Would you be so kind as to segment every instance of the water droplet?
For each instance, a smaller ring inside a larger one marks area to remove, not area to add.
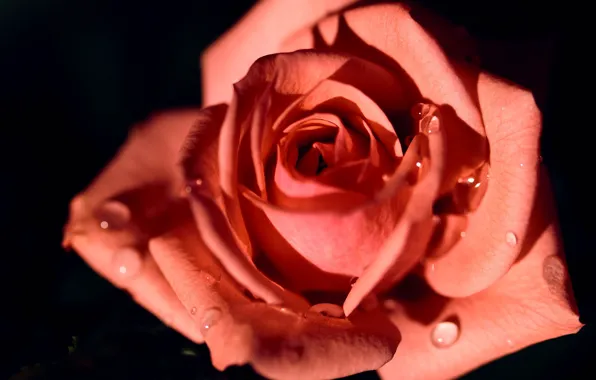
[[[430,110],[430,105],[428,104],[422,103],[418,103],[411,108],[411,115],[415,120],[419,120],[423,118]]]
[[[451,321],[444,321],[437,324],[433,329],[431,333],[431,341],[434,346],[438,348],[446,348],[451,346],[458,340],[460,332],[459,327],[455,322]]]
[[[507,344],[511,347],[514,345],[513,341],[511,339],[507,339]]]
[[[383,303],[384,308],[391,311],[397,310],[398,306],[398,302],[393,299],[386,299]]]
[[[197,308],[193,306],[190,310],[190,313],[193,315],[195,315],[197,311]]]
[[[217,278],[207,271],[201,270],[200,272],[200,276],[201,276],[204,283],[208,286],[212,286],[219,282],[221,278],[220,274]]]
[[[345,315],[341,306],[334,304],[326,303],[317,304],[312,306],[309,311],[318,313],[324,316],[336,318],[344,318]]]
[[[383,174],[382,176],[382,180],[386,182],[387,181],[389,180],[390,176],[387,174]]]
[[[430,134],[438,132],[440,128],[440,122],[438,117],[434,115],[433,115],[428,122],[424,130],[425,133]]]
[[[475,210],[479,205],[488,187],[488,181],[489,177],[488,173],[489,169],[489,165],[485,163],[479,167],[473,172],[459,178],[452,194],[453,204],[455,207],[454,213],[466,213]]]
[[[100,220],[100,228],[105,229],[121,229],[130,221],[131,215],[129,208],[123,203],[116,201],[108,201],[103,204],[97,209],[95,211],[95,217]]]
[[[197,191],[199,187],[203,186],[203,179],[199,178],[198,178],[187,181],[186,184],[184,191],[188,194],[192,193],[193,191]]]
[[[210,329],[217,324],[221,316],[221,310],[218,308],[210,308],[205,311],[203,315],[200,330],[204,337]]]
[[[296,315],[296,313],[291,309],[285,306],[281,305],[272,305],[270,306],[276,309],[285,314],[292,315]]]
[[[512,232],[510,231],[506,233],[506,241],[508,245],[512,246],[516,246],[518,241],[517,236]]]
[[[524,167],[524,164],[522,163],[520,163],[520,167]]]
[[[422,166],[422,164],[419,160],[417,163],[416,161],[416,166],[419,168],[423,167]]]
[[[435,265],[433,262],[430,267],[430,271],[433,272],[435,271]]]
[[[466,236],[466,231],[461,231],[460,233],[460,237],[463,238],[467,237]]]
[[[134,276],[140,272],[143,263],[141,255],[138,251],[132,248],[123,248],[116,252],[112,260],[115,268],[120,277],[124,277],[129,278]]]

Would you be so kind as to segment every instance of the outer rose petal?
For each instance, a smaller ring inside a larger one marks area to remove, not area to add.
[[[147,239],[169,228],[165,215],[179,212],[179,195],[184,183],[178,164],[180,149],[185,137],[196,122],[214,121],[214,126],[220,125],[225,108],[220,106],[204,110],[180,110],[154,116],[133,129],[128,140],[113,160],[85,191],[72,201],[68,223],[65,229],[64,245],[73,247],[92,268],[117,286],[125,288],[139,303],[194,341],[202,341],[201,333],[197,330],[151,257],[146,255]],[[100,227],[102,213],[98,214],[105,202],[118,201],[119,210],[126,210],[124,223],[120,226],[109,226],[106,230]],[[118,272],[119,258],[122,252],[127,252],[126,257],[139,272],[123,276]],[[200,145],[207,150],[212,139],[202,139]],[[212,168],[206,167],[206,172],[213,176]],[[217,136],[217,127],[210,136]]]
[[[197,233],[194,224],[187,219],[180,221],[178,227],[151,241],[149,249],[183,303],[203,329],[214,365],[220,370],[232,365],[250,363],[259,373],[272,378],[310,378],[317,379],[336,378],[380,367],[391,358],[399,340],[399,332],[380,314],[355,315],[351,320],[324,317],[316,313],[300,314],[249,299],[239,290],[234,280],[211,255]]]
[[[265,55],[287,51],[282,48],[282,43],[285,38],[298,31],[313,24],[327,14],[349,5],[358,0],[294,0],[288,1],[262,0],[252,8],[248,14],[230,30],[216,41],[203,55],[201,60],[203,83],[203,102],[205,106],[228,101],[232,98],[232,84],[240,80],[245,74],[254,61]]]
[[[548,190],[548,181],[544,178],[541,195],[537,202],[540,212],[539,218],[534,219],[528,235],[532,236],[533,246],[523,258],[512,266],[508,273],[487,289],[469,297],[450,299],[441,296],[428,288],[412,282],[406,281],[401,289],[395,293],[395,299],[386,302],[389,314],[402,332],[403,339],[393,360],[379,371],[382,378],[412,380],[418,379],[438,380],[457,377],[486,363],[541,341],[577,332],[582,325],[576,311],[555,220],[556,216],[552,203],[552,196]],[[456,320],[460,327],[460,338],[448,349],[440,349],[433,346],[430,339],[432,330],[437,323],[448,319]]]

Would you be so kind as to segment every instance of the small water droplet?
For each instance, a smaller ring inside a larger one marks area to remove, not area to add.
[[[350,282],[350,286],[353,287],[357,281],[358,279],[359,278],[355,276],[351,278],[349,284]]]
[[[112,260],[115,268],[120,277],[124,277],[129,278],[134,276],[140,272],[143,263],[141,255],[138,251],[132,248],[124,248],[116,251]]]
[[[197,311],[197,308],[193,306],[190,310],[190,313],[193,315],[195,315]]]
[[[506,241],[508,245],[513,246],[517,245],[518,240],[517,237],[513,232],[510,231],[506,233]]]
[[[511,339],[507,339],[507,344],[511,347],[514,345],[513,341]]]
[[[131,215],[129,208],[121,202],[117,201],[107,201],[97,208],[94,213],[96,218],[100,220],[100,227],[103,229],[121,229],[130,221]]]
[[[221,275],[217,276],[219,277],[217,278],[210,273],[204,270],[200,270],[200,276],[202,277],[203,281],[206,285],[211,286],[215,285],[216,283],[220,281]]]
[[[430,266],[430,271],[433,272],[435,271],[435,265],[433,262]]]
[[[390,176],[387,174],[383,174],[382,176],[382,180],[386,182],[387,181],[389,180]]]
[[[202,186],[203,184],[203,179],[199,178],[195,178],[197,179],[193,179],[186,182],[185,191],[188,195],[194,191],[198,191],[198,188]]]
[[[205,311],[203,315],[200,330],[204,337],[210,329],[217,324],[221,316],[221,310],[215,307],[214,308],[210,308]]]
[[[386,299],[383,303],[384,308],[391,311],[397,310],[398,306],[398,302],[393,299]]]
[[[272,305],[270,306],[276,309],[285,314],[292,315],[296,315],[296,313],[291,309],[285,306],[281,305]]]
[[[455,322],[449,321],[444,321],[437,324],[433,329],[431,333],[431,341],[434,346],[438,348],[446,348],[451,346],[458,340],[460,332],[459,327]]]
[[[460,237],[463,238],[467,237],[466,236],[466,231],[461,231],[460,233]]]
[[[524,167],[524,164],[522,163],[520,163],[520,167]]]
[[[423,167],[422,166],[422,164],[419,160],[417,163],[416,161],[416,166],[419,168]]]
[[[341,306],[334,304],[326,303],[317,304],[312,306],[309,311],[318,313],[324,316],[336,318],[344,318],[345,315]]]

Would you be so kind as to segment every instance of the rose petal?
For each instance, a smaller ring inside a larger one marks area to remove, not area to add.
[[[242,78],[252,63],[261,57],[271,54],[289,50],[282,50],[282,41],[288,36],[297,31],[314,23],[325,15],[342,8],[357,0],[310,0],[288,3],[268,0],[259,2],[231,29],[206,50],[201,58],[202,74],[203,102],[205,106],[228,101],[232,98],[232,90],[231,85]]]
[[[523,250],[527,236],[528,223],[533,211],[538,188],[539,158],[539,144],[541,129],[541,115],[530,93],[497,79],[483,74],[478,85],[479,98],[486,124],[486,129],[491,151],[491,168],[488,188],[480,206],[469,218],[465,238],[452,248],[448,254],[431,261],[434,270],[427,269],[426,274],[428,281],[435,290],[444,295],[461,297],[473,294],[488,287],[508,271]],[[507,234],[514,234],[516,241],[512,244],[507,242]],[[452,281],[455,275],[459,281]]]
[[[439,193],[443,179],[447,153],[447,149],[442,117],[438,109],[431,109],[430,114],[437,119],[439,128],[430,133],[425,133],[425,137],[428,141],[428,152],[430,156],[430,167],[421,181],[415,185],[404,211],[393,232],[388,236],[378,254],[352,288],[344,303],[344,311],[347,316],[359,305],[362,300],[376,289],[382,288],[386,289],[411,270],[424,254],[432,234],[434,225],[433,218],[433,204]],[[394,177],[388,181],[388,191],[380,196],[391,196],[390,188],[399,186],[401,170],[407,165],[407,156]],[[414,146],[407,153],[411,152]]]
[[[446,135],[449,146],[456,146],[460,149],[450,151],[447,159],[443,190],[451,188],[458,177],[474,170],[486,159],[488,153],[482,116],[479,110],[476,92],[476,80],[478,76],[478,69],[463,62],[457,62],[449,58],[435,40],[411,15],[410,9],[402,4],[380,4],[350,9],[338,15],[331,16],[318,23],[317,27],[304,30],[288,40],[287,49],[329,48],[363,57],[393,70],[400,78],[403,90],[411,94],[419,94],[413,99],[424,99],[440,106],[445,122]],[[451,36],[455,34],[451,29],[442,33]],[[418,10],[419,6],[413,6],[414,10]],[[401,136],[404,131],[398,131]]]
[[[194,124],[210,120],[218,124],[217,115],[220,105],[208,110],[179,110],[153,116],[133,129],[129,138],[112,161],[87,189],[71,202],[69,219],[65,230],[64,245],[73,247],[92,268],[115,285],[126,289],[136,301],[160,318],[194,341],[202,341],[201,335],[195,327],[152,258],[146,254],[147,239],[168,228],[169,218],[165,215],[184,213],[184,206],[179,204],[179,196],[184,184],[178,165],[179,154],[184,138]],[[117,226],[101,227],[97,212],[105,206],[116,202],[120,206],[117,210],[125,212],[126,218]],[[124,275],[119,271],[120,253],[126,252],[130,271]],[[210,140],[205,139],[206,146]]]
[[[150,249],[176,293],[203,331],[215,367],[222,370],[228,366],[250,363],[261,374],[270,378],[334,378],[378,368],[391,359],[399,340],[399,332],[378,313],[355,315],[352,319],[328,318],[315,313],[300,313],[250,300],[243,295],[236,286],[233,278],[228,276],[211,256],[208,249],[198,236],[193,225],[182,225],[151,241]]]
[[[379,371],[382,378],[391,379],[435,379],[456,378],[486,363],[536,343],[578,331],[582,325],[576,311],[557,228],[553,223],[555,216],[551,199],[544,197],[540,203],[540,209],[544,211],[539,223],[532,223],[530,229],[535,230],[529,234],[536,236],[527,255],[511,267],[508,273],[487,289],[468,297],[451,299],[440,296],[428,288],[407,280],[399,291],[394,292],[395,298],[387,302],[392,319],[402,332],[403,339],[393,360]],[[446,320],[454,320],[459,326],[459,337],[453,345],[445,349],[436,348],[431,341],[431,333],[436,324]],[[544,229],[544,223],[551,225]]]

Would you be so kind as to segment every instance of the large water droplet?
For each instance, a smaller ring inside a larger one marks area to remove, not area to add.
[[[459,325],[452,321],[444,321],[437,324],[433,329],[431,333],[431,341],[434,346],[438,348],[446,348],[451,346],[458,340],[460,333]]]
[[[512,247],[517,245],[518,240],[516,234],[510,231],[506,233],[506,241],[508,245],[512,246]]]
[[[459,178],[453,192],[453,204],[454,210],[449,210],[455,213],[465,213],[476,210],[480,204],[488,187],[489,175],[489,165],[485,163],[472,172]]]
[[[119,229],[124,228],[129,221],[130,221],[131,215],[129,208],[123,203],[116,201],[108,201],[103,204],[97,209],[95,211],[95,217],[100,220],[100,227],[103,229]]]
[[[205,311],[202,318],[200,329],[204,337],[212,327],[216,325],[221,317],[221,310],[215,307],[214,308],[210,308]]]
[[[125,278],[130,278],[134,276],[140,272],[142,265],[143,261],[140,253],[136,249],[130,248],[124,248],[115,252],[112,260],[112,264],[115,270],[120,277]]]
[[[343,310],[341,306],[334,304],[326,303],[317,304],[312,306],[309,311],[318,313],[324,316],[338,318],[343,318],[344,314]]]

